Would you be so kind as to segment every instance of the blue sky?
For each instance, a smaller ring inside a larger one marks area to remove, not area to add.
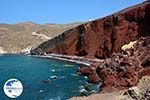
[[[88,19],[96,19],[113,13],[122,9],[142,2],[144,0],[0,0],[0,23],[16,23],[29,21],[42,24],[45,23],[56,23],[61,24],[79,21],[88,21]]]

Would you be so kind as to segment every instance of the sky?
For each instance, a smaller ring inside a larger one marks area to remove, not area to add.
[[[11,24],[23,22],[27,22],[28,21],[40,24],[49,23],[63,24],[67,23],[76,22],[84,22],[89,20],[90,19],[95,19],[100,18],[113,13],[127,7],[143,2],[143,0],[0,0],[0,23],[7,23]]]

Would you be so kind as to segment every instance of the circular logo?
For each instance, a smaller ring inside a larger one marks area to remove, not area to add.
[[[3,88],[4,89],[4,93],[9,97],[12,98],[16,98],[21,95],[21,94],[23,91],[23,86],[21,82],[17,79],[10,79],[6,81]]]

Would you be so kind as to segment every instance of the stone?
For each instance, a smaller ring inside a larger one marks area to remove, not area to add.
[[[89,82],[92,83],[99,83],[101,80],[97,74],[95,73],[88,75]]]
[[[92,69],[89,67],[80,67],[79,72],[84,75],[88,75],[93,73]]]
[[[134,100],[139,100],[139,98],[135,91],[134,90],[130,90],[129,88],[128,93]]]
[[[150,100],[150,90],[148,88],[146,92],[145,94],[146,95],[144,95],[147,100]]]

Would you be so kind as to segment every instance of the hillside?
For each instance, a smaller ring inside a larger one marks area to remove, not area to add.
[[[118,52],[121,50],[121,46],[125,44],[130,42],[130,41],[138,39],[140,36],[144,36],[149,35],[150,31],[150,13],[149,15],[150,9],[150,2],[148,1],[142,3],[122,10],[114,14],[105,17],[100,19],[85,23],[76,27],[66,31],[53,39],[47,41],[38,46],[37,48],[31,51],[31,54],[43,54],[44,52],[49,53],[56,53],[60,54],[73,55],[82,56],[90,58],[105,58],[110,57],[113,52]]]
[[[35,47],[39,45],[39,44],[60,34],[66,30],[67,30],[80,24],[80,23],[61,24],[45,24],[41,25],[30,22],[23,22],[25,23],[9,24],[0,24],[0,52],[3,53],[3,52],[8,53],[20,53],[21,51],[25,51],[33,47]]]

